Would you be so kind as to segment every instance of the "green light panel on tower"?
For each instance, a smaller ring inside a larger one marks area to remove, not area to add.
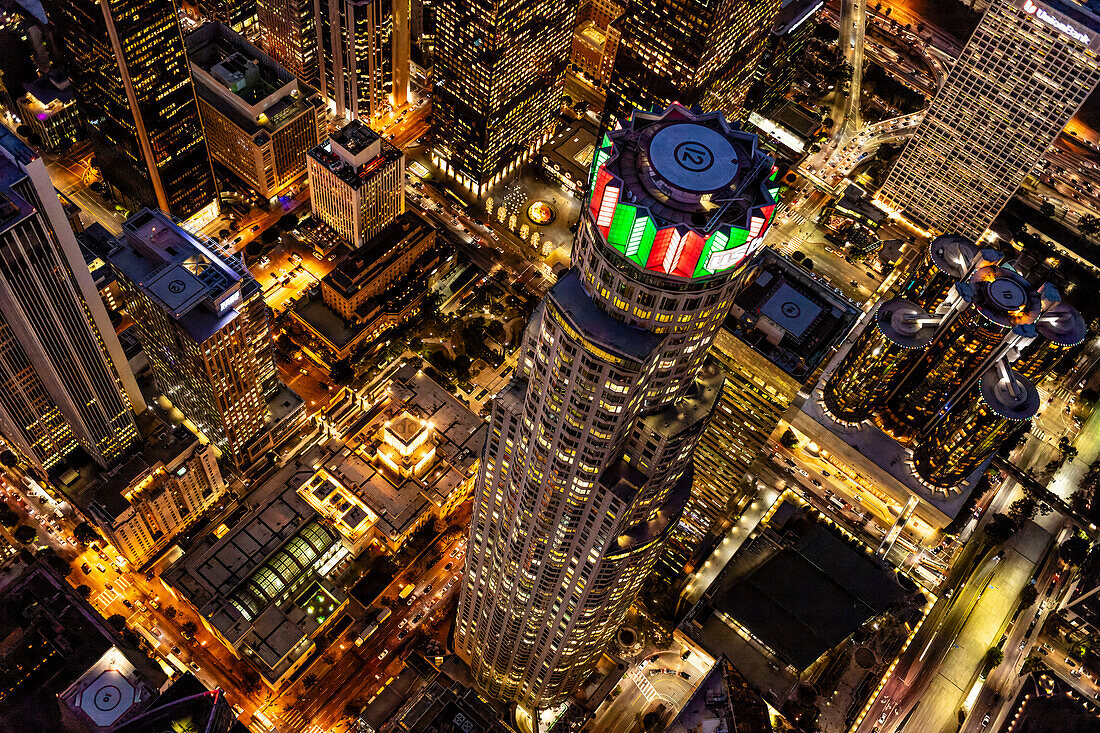
[[[637,210],[634,206],[620,204],[616,208],[607,236],[607,241],[614,246],[621,252],[625,252],[628,241],[635,221]]]
[[[656,226],[650,217],[643,215],[635,219],[625,254],[639,265],[645,266],[656,235]]]
[[[705,268],[712,252],[726,249],[729,237],[728,231],[718,230],[713,233],[706,241],[702,252],[697,262],[693,276],[696,277],[708,275],[713,273]]]
[[[605,134],[601,142],[601,144],[594,157],[589,180],[589,189],[591,190],[594,185],[597,173],[610,156],[610,149],[611,143],[609,137]]]

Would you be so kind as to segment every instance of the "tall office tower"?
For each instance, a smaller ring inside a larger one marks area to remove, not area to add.
[[[408,101],[410,41],[409,30],[409,0],[318,0],[316,24],[318,44],[319,88],[339,115],[348,119],[370,121],[373,117],[382,115],[388,107],[403,107]]]
[[[991,368],[984,371],[977,382],[964,397],[964,403],[950,413],[935,426],[929,435],[914,452],[914,468],[919,475],[934,486],[952,486],[960,484],[991,454],[1012,431],[1018,422],[1033,417],[1041,404],[1039,394],[1030,381],[1008,368]]]
[[[909,375],[879,413],[879,425],[896,440],[907,444],[915,441],[943,410],[951,408],[950,396],[997,351],[1001,350],[1010,336],[1028,336],[1027,325],[1033,330],[1042,309],[1040,296],[1023,277],[1012,269],[998,265],[987,265],[974,272],[969,281],[957,283],[949,304],[953,307],[937,332],[936,339],[914,362]]]
[[[259,45],[289,71],[305,83],[318,88],[318,41],[314,0],[257,0],[257,15],[260,32]]]
[[[964,278],[974,265],[979,250],[970,239],[953,234],[944,234],[929,241],[927,256],[916,263],[897,297],[907,300],[923,309],[932,309],[944,300],[957,282]],[[991,264],[1000,261],[1001,254],[990,249],[984,256],[986,262]]]
[[[710,356],[723,370],[725,381],[713,418],[702,434],[695,451],[695,482],[686,508],[654,572],[676,587],[686,572],[691,573],[712,550],[757,495],[753,467],[782,419],[801,407],[824,362],[862,314],[851,302],[818,280],[804,268],[765,248],[750,261],[738,277],[737,290],[729,313],[710,348]]]
[[[440,0],[436,6],[436,41],[433,70],[433,160],[448,174],[479,195],[511,172],[549,138],[559,112],[564,74],[570,51],[577,1],[573,0],[507,0],[498,3],[485,0]]]
[[[310,184],[310,200],[313,214],[334,229],[353,247],[358,247],[381,231],[405,211],[404,190],[404,154],[360,121],[352,121],[325,142],[311,150],[307,156],[307,171]]]
[[[151,364],[157,389],[219,449],[230,454],[239,464],[256,458],[248,452],[248,444],[263,432],[268,415],[265,396],[277,390],[270,318],[261,287],[237,259],[225,256],[212,245],[186,231],[161,212],[145,210],[125,221],[121,238],[108,257],[118,277],[131,316],[135,319],[139,339]]]
[[[223,23],[237,33],[250,38],[258,32],[257,13],[257,0],[198,0],[197,4],[200,15],[207,19]]]
[[[145,405],[42,160],[5,128],[0,131],[0,434],[24,459],[42,471],[51,468],[79,445],[101,466],[117,463],[139,440],[132,409],[143,410]]]
[[[935,336],[936,321],[917,305],[902,299],[891,299],[878,305],[871,321],[864,329],[822,390],[824,404],[835,419],[849,423],[857,423],[870,418],[885,402],[905,377],[914,362]]]
[[[603,113],[602,127],[606,129],[632,109],[662,108],[672,102],[735,114],[740,110],[780,6],[780,0],[693,0],[657,0],[647,3],[632,3],[615,23],[621,32],[615,64]]]
[[[1039,159],[1100,80],[1100,18],[1084,6],[1065,0],[995,0],[980,22],[882,188],[879,197],[925,227],[980,238]]]
[[[237,175],[265,199],[273,198],[300,181],[306,172],[306,153],[318,144],[318,115],[324,105],[319,95],[259,49],[221,23],[209,22],[189,34],[185,40],[189,60],[199,99],[199,108],[212,158]]]
[[[816,25],[809,21],[815,13],[823,7],[825,0],[781,0],[781,5],[764,45],[754,73],[751,87],[747,95],[746,104],[755,110],[765,110],[786,94],[794,80],[807,41]]]
[[[1069,356],[1088,337],[1088,328],[1081,314],[1072,306],[1063,302],[1057,302],[1043,309],[1043,318],[1036,323],[1036,338],[1021,349],[1019,358],[1013,364],[1013,369],[1020,375],[1037,384],[1047,374],[1065,357]]]
[[[45,3],[57,31],[58,42],[67,53],[66,62],[104,179],[131,208],[156,207],[181,219],[210,219],[218,213],[217,192],[174,2],[157,0],[51,0]]]
[[[535,709],[554,705],[576,689],[611,639],[682,513],[692,484],[692,452],[722,390],[722,371],[704,357],[728,310],[735,287],[733,275],[761,242],[776,201],[770,187],[772,160],[756,149],[756,137],[729,126],[719,113],[696,115],[676,104],[660,114],[637,113],[606,139],[594,159],[592,196],[582,216],[571,269],[548,293],[527,327],[514,380],[493,399],[489,438],[480,463],[471,526],[467,567],[457,615],[455,647],[487,694]]]

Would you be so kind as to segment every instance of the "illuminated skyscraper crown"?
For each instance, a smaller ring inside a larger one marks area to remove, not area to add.
[[[591,173],[589,209],[593,220],[608,244],[641,269],[680,278],[706,278],[741,266],[762,246],[763,236],[774,212],[777,187],[773,160],[757,148],[757,137],[728,123],[720,112],[694,113],[676,103],[661,113],[634,113],[620,128],[605,135],[595,156]]]

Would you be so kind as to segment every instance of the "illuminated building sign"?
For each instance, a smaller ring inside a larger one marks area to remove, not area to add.
[[[607,158],[607,152],[597,153],[593,189],[589,205],[593,220],[609,244],[637,265],[651,271],[688,278],[705,277],[738,267],[759,250],[763,243],[763,237],[774,211],[774,204],[752,209],[744,228],[723,221],[710,235],[686,225],[664,225],[646,208],[623,200],[624,182],[601,165]],[[778,189],[774,170],[766,188],[773,203]]]
[[[1092,39],[1086,34],[1071,24],[1051,14],[1031,0],[1025,0],[1022,7],[1025,12],[1029,14],[1034,15],[1048,25],[1056,29],[1062,33],[1084,44],[1089,45]]]

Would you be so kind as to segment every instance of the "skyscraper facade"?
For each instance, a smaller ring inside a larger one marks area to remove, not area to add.
[[[1100,81],[1100,18],[1084,6],[1063,0],[996,0],[986,12],[879,193],[881,199],[925,227],[979,239],[1042,155]]]
[[[198,0],[197,5],[200,14],[207,19],[219,21],[243,36],[251,38],[258,31],[257,18],[257,0]]]
[[[66,64],[104,178],[130,208],[156,207],[179,218],[211,218],[218,213],[217,192],[174,2],[159,0],[51,0],[45,4],[58,33],[58,41],[66,53]]]
[[[757,65],[780,7],[780,0],[657,0],[647,3],[632,3],[615,23],[621,34],[601,126],[606,129],[632,109],[662,108],[672,102],[733,114],[737,113],[753,80]]]
[[[299,79],[321,92],[335,113],[347,119],[369,121],[390,109],[406,105],[408,100],[410,48],[410,3],[397,0],[259,0],[259,19],[262,47]]]
[[[775,205],[771,159],[756,149],[756,137],[729,126],[720,114],[696,115],[676,104],[660,114],[637,113],[604,139],[594,161],[592,195],[583,213],[573,255],[574,269],[560,279],[537,309],[525,333],[515,379],[493,400],[489,437],[480,466],[472,516],[467,569],[457,614],[456,648],[487,694],[535,709],[556,704],[578,687],[612,636],[664,546],[687,501],[693,477],[692,453],[722,391],[722,370],[704,358],[730,306],[736,271],[759,246]]]
[[[319,88],[334,107],[336,113],[348,119],[370,121],[373,117],[382,115],[386,109],[406,105],[408,96],[410,40],[409,33],[409,3],[397,0],[318,0],[316,21],[318,44]]]
[[[318,48],[316,14],[313,0],[257,0],[257,15],[260,32],[259,45],[276,59],[280,64],[306,84],[318,89]]]
[[[352,121],[323,143],[308,152],[306,160],[312,213],[330,226],[354,247],[359,247],[379,233],[405,211],[404,186],[404,154],[361,121]]]
[[[109,256],[152,369],[157,389],[221,450],[230,454],[239,464],[256,458],[248,452],[249,443],[264,431],[269,416],[266,397],[277,390],[270,317],[260,286],[237,259],[223,254],[213,244],[187,232],[162,213],[145,209],[124,222],[122,238]]]
[[[117,463],[139,440],[132,409],[145,409],[141,396],[42,160],[7,130],[0,131],[0,434],[21,457],[42,471],[52,467],[78,446],[97,462],[104,467]]]
[[[559,111],[565,68],[569,57],[577,0],[441,0],[436,7],[437,37],[433,69],[433,159],[453,178],[479,194],[509,173],[544,142],[552,130]]]

